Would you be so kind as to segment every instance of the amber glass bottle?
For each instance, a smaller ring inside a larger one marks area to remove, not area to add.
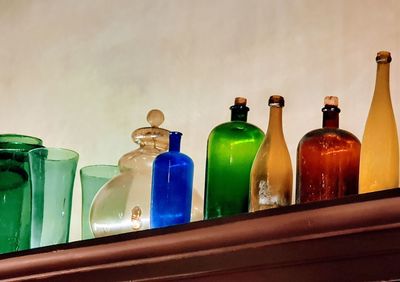
[[[397,129],[390,95],[389,80],[389,70],[391,59],[390,53],[385,51],[380,51],[376,57],[377,69],[375,89],[363,136],[361,151],[360,170],[360,193],[364,193],[369,192],[398,187],[399,185],[399,147]]]
[[[275,95],[269,98],[270,111],[268,129],[265,137],[257,153],[252,166],[250,178],[251,194],[250,211],[262,210],[291,204],[292,186],[292,181],[293,175],[290,157],[283,133],[282,124],[282,112],[284,105],[284,97]]]
[[[325,105],[322,109],[323,115],[323,128],[314,130],[306,134],[299,143],[297,151],[296,195],[296,203],[303,203],[322,200],[328,200],[337,198],[352,194],[357,194],[358,188],[359,161],[360,155],[360,143],[356,136],[346,131],[339,128],[339,117],[338,98],[333,96],[329,96],[325,98]]]

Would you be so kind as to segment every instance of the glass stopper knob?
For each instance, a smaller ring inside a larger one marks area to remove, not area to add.
[[[147,115],[147,120],[151,126],[152,127],[158,127],[163,123],[164,119],[164,115],[161,111],[157,109],[154,109],[150,111],[149,112]]]

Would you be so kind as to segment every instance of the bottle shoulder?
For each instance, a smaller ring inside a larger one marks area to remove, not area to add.
[[[320,143],[326,141],[326,142],[331,141],[342,142],[340,141],[347,142],[352,142],[360,144],[359,140],[355,135],[348,131],[342,129],[336,128],[319,128],[306,133],[300,141],[300,144],[310,142],[314,142]]]
[[[172,152],[168,151],[159,155],[156,157],[154,162],[157,164],[166,163],[168,163],[168,165],[180,164],[184,163],[193,165],[193,160],[187,155],[183,153],[179,152]]]
[[[213,128],[209,135],[209,139],[212,138],[221,138],[228,137],[234,139],[241,139],[247,136],[257,138],[263,138],[265,134],[260,128],[250,123],[242,121],[231,121],[229,122],[223,123]]]

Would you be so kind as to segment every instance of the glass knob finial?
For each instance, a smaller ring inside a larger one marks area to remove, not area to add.
[[[154,110],[149,111],[147,115],[147,120],[151,126],[152,127],[159,127],[164,121],[164,115],[161,111],[157,109],[152,109]]]

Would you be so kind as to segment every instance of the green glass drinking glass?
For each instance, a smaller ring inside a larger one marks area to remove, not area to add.
[[[63,243],[68,242],[73,188],[77,164],[79,156],[75,151],[59,148],[38,148],[28,152],[30,165],[32,192],[31,242],[31,248]]]
[[[31,211],[31,193],[28,151],[34,148],[42,147],[42,140],[38,138],[24,135],[10,134],[2,134],[0,137],[0,227],[0,253],[4,253],[22,250],[29,249],[30,245]]]
[[[91,205],[94,197],[100,189],[106,183],[111,179],[116,176],[120,173],[119,167],[115,165],[89,165],[91,166],[86,166],[80,169],[80,175],[82,195],[82,211],[81,226],[82,230],[81,239],[88,239],[95,238],[93,234],[90,227],[89,216]]]

